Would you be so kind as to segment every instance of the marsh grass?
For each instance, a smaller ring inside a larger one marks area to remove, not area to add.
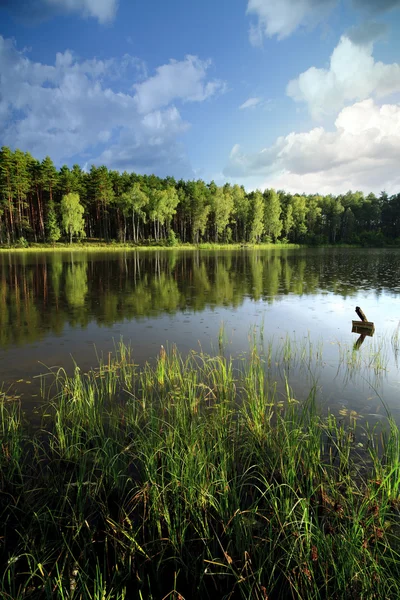
[[[354,347],[346,344],[338,343],[338,373],[343,372],[345,381],[358,378],[362,375],[369,380],[371,375],[375,378],[382,378],[388,370],[388,366],[392,355],[396,364],[396,355],[392,337],[390,346],[388,336],[381,338],[371,339],[367,347],[363,347],[361,351]]]
[[[384,429],[365,427],[363,444],[356,441],[359,424],[352,416],[321,415],[317,408],[315,385],[306,398],[298,398],[290,385],[290,369],[285,370],[285,391],[279,395],[267,365],[276,360],[271,347],[261,353],[255,343],[246,357],[237,362],[221,353],[215,356],[193,351],[185,358],[175,348],[161,349],[156,361],[141,368],[135,365],[131,349],[121,343],[91,371],[84,374],[76,364],[72,376],[60,369],[45,379],[49,397],[43,409],[43,426],[33,434],[20,411],[18,402],[1,399],[0,546],[0,597],[13,599],[108,600],[140,599],[239,598],[263,600],[267,598],[400,598],[399,514],[400,498],[400,432],[389,415]],[[280,358],[288,364],[297,357],[307,364],[313,348],[287,343]]]
[[[49,244],[31,243],[28,247],[24,247],[0,245],[0,253],[58,252],[73,252],[78,251],[83,252],[98,251],[147,251],[162,250],[166,251],[187,250],[215,250],[268,249],[298,249],[305,246],[297,244],[290,244],[268,243],[252,244],[248,243],[244,244],[236,243],[225,244],[211,243],[205,243],[193,244],[187,243],[170,246],[161,244],[151,243],[136,244],[130,243],[121,243],[113,241],[109,242],[94,241],[92,242],[87,241],[79,243],[63,243]]]
[[[398,365],[398,361],[400,349],[400,322],[399,322],[396,328],[391,337],[391,344],[393,353],[395,358],[395,363],[397,367]]]

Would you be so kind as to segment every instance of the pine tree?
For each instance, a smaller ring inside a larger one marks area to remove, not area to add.
[[[3,146],[0,151],[0,200],[4,211],[6,236],[9,243],[15,241],[15,236],[14,215],[15,211],[14,202],[14,173],[13,154],[10,149],[10,148]]]
[[[61,231],[59,227],[55,210],[54,206],[54,202],[50,202],[48,208],[46,225],[47,237],[48,241],[52,243],[54,246],[61,236]]]

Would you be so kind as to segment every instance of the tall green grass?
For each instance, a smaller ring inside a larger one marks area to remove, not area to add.
[[[202,243],[198,244],[184,243],[180,243],[170,247],[166,244],[151,243],[135,244],[130,242],[126,243],[114,242],[116,241],[106,242],[97,241],[91,242],[82,242],[69,244],[60,242],[55,244],[37,243],[33,243],[25,247],[0,245],[0,253],[5,253],[14,252],[19,253],[48,252],[101,251],[126,251],[177,250],[228,250],[251,249],[298,249],[305,246],[297,244],[262,243],[258,244],[226,243]]]
[[[71,377],[61,370],[54,373],[39,430],[32,432],[17,403],[3,397],[0,403],[1,468],[0,481],[0,598],[18,599],[103,600],[183,598],[269,599],[274,598],[400,598],[399,512],[400,502],[400,432],[390,416],[385,429],[366,429],[360,439],[356,419],[319,414],[314,386],[306,398],[298,398],[287,377],[285,394],[279,394],[268,368],[272,350],[261,354],[255,344],[243,361],[193,351],[185,358],[173,347],[169,352],[162,348],[156,361],[141,368],[135,365],[131,349],[122,344],[95,369],[84,374],[77,364]],[[280,359],[290,362],[296,348],[287,341]],[[312,348],[306,343],[296,354],[307,362]]]

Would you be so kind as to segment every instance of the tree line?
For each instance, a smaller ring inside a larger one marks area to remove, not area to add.
[[[200,180],[188,181],[110,170],[104,166],[92,166],[87,173],[79,165],[56,167],[49,156],[39,162],[27,152],[2,147],[0,151],[0,244],[27,244],[31,242],[55,242],[64,237],[70,241],[80,237],[122,242],[167,244],[208,242],[229,243],[287,242],[312,244],[337,243],[360,243],[364,245],[383,245],[387,243],[400,243],[400,194],[390,195],[382,191],[379,196],[350,191],[343,195],[289,194],[281,190],[268,189],[246,192],[243,186],[227,184],[220,186]]]

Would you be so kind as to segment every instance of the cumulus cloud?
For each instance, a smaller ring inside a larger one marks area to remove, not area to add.
[[[281,40],[289,36],[300,27],[313,27],[326,18],[334,7],[338,5],[340,0],[248,0],[247,12],[253,19],[250,25],[249,33],[250,41],[254,46],[261,46],[264,37],[276,37]],[[400,7],[400,0],[350,0],[346,1],[356,9],[360,10],[367,16],[388,11]]]
[[[372,95],[380,98],[400,91],[400,63],[387,64],[375,61],[372,55],[373,47],[372,43],[362,45],[355,43],[346,36],[342,36],[338,45],[331,54],[329,69],[312,67],[300,74],[298,78],[290,81],[287,87],[287,94],[298,102],[306,102],[312,116],[317,119],[330,114],[334,114],[350,101],[366,99]]]
[[[265,185],[300,192],[340,193],[349,189],[359,189],[379,191],[384,187],[388,192],[398,190],[400,183],[400,174],[398,168],[400,157],[400,104],[392,104],[377,106],[371,98],[343,109],[336,119],[334,131],[327,131],[321,126],[304,133],[292,133],[283,137],[279,137],[273,145],[253,154],[245,154],[237,144],[232,149],[229,162],[224,171],[225,176],[236,177],[246,177],[263,181]]]
[[[241,105],[240,104],[239,109],[249,109],[254,108],[262,103],[262,99],[258,97],[252,97],[247,100]]]
[[[145,81],[134,86],[139,113],[148,112],[166,106],[175,100],[181,100],[185,102],[201,102],[215,94],[225,91],[226,87],[224,82],[215,79],[207,82],[207,71],[211,65],[211,60],[201,61],[197,56],[187,55],[183,61],[172,60],[167,64],[161,66],[156,69],[156,74]]]
[[[188,130],[189,124],[183,121],[175,107],[171,107],[163,111],[156,111],[147,115],[142,119],[140,128],[135,130],[134,136],[131,128],[123,128],[114,143],[108,146],[103,152],[91,159],[91,164],[101,165],[105,164],[110,168],[121,171],[126,170],[149,174],[154,173],[162,177],[173,175],[188,179],[193,177],[194,173],[189,161],[183,145],[176,136]]]
[[[0,5],[8,9],[11,14],[25,21],[36,21],[45,20],[60,14],[76,14],[82,17],[91,17],[96,19],[103,24],[112,21],[116,15],[118,4],[118,0],[0,0]]]
[[[127,55],[120,60],[80,60],[71,52],[57,53],[54,64],[45,64],[32,61],[26,53],[18,50],[14,42],[0,36],[0,134],[3,144],[29,151],[39,159],[48,154],[59,164],[77,155],[87,155],[92,162],[103,160],[111,167],[156,172],[168,172],[181,176],[187,175],[189,167],[179,138],[189,127],[172,101],[200,101],[209,96],[215,84],[207,80],[205,72],[201,71],[201,87],[189,72],[189,83],[182,81],[177,94],[172,91],[161,99],[153,98],[158,89],[151,84],[154,78],[146,79],[135,86],[136,92],[132,90],[132,80],[143,80],[144,75],[143,62]],[[201,69],[203,64],[197,57],[191,57],[192,62]],[[147,80],[150,84],[145,96],[138,91],[145,89]],[[182,70],[181,77],[185,78],[186,72]],[[125,84],[130,78],[130,86]]]
[[[264,35],[268,37],[277,36],[280,40],[292,34],[298,27],[306,25],[315,25],[329,14],[330,10],[336,5],[337,0],[278,0],[248,0],[247,13],[255,18],[255,22],[250,25],[250,40],[252,44],[256,46],[261,44]]]

